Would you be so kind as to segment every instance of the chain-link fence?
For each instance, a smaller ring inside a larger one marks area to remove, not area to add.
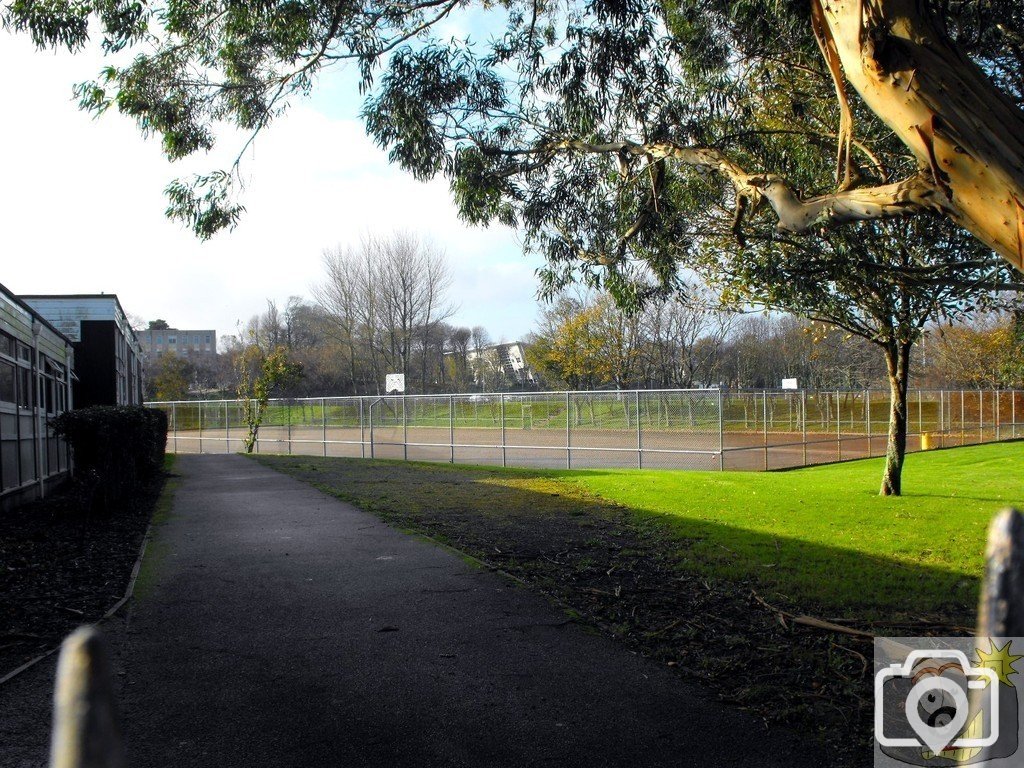
[[[502,466],[588,468],[612,467],[767,470],[884,455],[890,408],[888,393],[867,391],[729,391],[710,389],[316,398],[271,400],[254,448],[259,452],[489,464]],[[1024,392],[959,390],[955,391],[911,391],[908,397],[908,451],[1017,438],[1018,412],[1024,421]],[[240,451],[248,431],[239,400],[150,403],[168,413],[170,424],[168,451],[182,453],[227,453]]]

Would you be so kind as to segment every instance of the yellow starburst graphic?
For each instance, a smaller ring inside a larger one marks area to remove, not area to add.
[[[1015,687],[1009,677],[1019,672],[1011,665],[1024,657],[1024,655],[1013,655],[1011,651],[1011,641],[1007,641],[1003,647],[997,648],[991,638],[989,638],[990,651],[985,651],[980,648],[977,649],[978,661],[979,666],[991,669],[998,675],[1000,683],[1004,684],[1010,687]]]

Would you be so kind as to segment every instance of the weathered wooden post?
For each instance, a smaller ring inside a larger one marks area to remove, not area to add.
[[[981,595],[977,637],[1024,637],[1024,516],[1016,509],[1008,509],[999,513],[990,525],[986,555],[986,573]]]
[[[54,703],[54,723],[51,745],[50,768],[123,768],[125,764],[123,745],[117,719],[110,661],[100,633],[92,626],[79,628],[63,641],[58,664]]]

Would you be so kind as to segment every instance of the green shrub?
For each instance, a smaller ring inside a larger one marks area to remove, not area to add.
[[[62,413],[52,423],[54,432],[68,443],[73,451],[75,480],[83,492],[87,506],[94,510],[101,509],[109,510],[125,500],[162,471],[168,424],[166,414],[159,410],[136,406],[97,406]]]

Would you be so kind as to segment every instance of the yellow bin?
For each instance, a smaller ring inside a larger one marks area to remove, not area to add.
[[[922,432],[920,440],[920,447],[922,451],[925,451],[933,449],[937,447],[937,442],[936,437],[933,433],[927,432]]]

